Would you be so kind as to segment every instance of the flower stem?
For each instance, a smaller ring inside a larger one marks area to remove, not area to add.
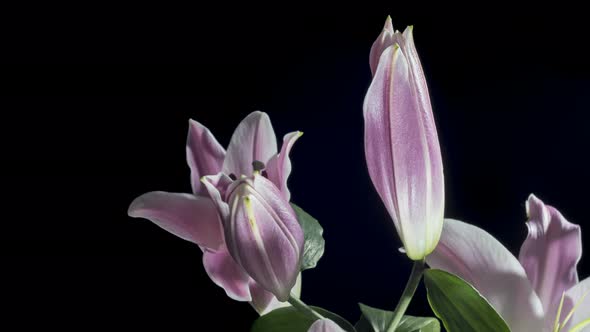
[[[294,296],[290,296],[288,300],[289,303],[300,312],[313,319],[314,321],[319,319],[323,319],[324,317],[312,309],[299,299]]]
[[[418,286],[424,271],[425,267],[424,260],[418,260],[420,261],[415,261],[409,278],[405,288],[399,301],[394,312],[393,318],[390,322],[388,327],[387,332],[394,332],[398,326]]]

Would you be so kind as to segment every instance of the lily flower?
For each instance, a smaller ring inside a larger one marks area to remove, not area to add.
[[[290,293],[295,284],[300,269],[304,240],[303,231],[292,208],[276,186],[272,182],[261,175],[259,171],[255,171],[254,175],[233,182],[222,173],[216,176],[206,176],[202,181],[207,187],[214,202],[218,207],[222,220],[227,247],[231,255],[256,283],[276,296],[278,300],[284,302],[289,299]]]
[[[218,142],[208,128],[193,120],[189,120],[189,130],[186,147],[188,164],[191,172],[192,193],[175,193],[159,191],[149,192],[136,198],[129,207],[128,214],[132,217],[149,219],[157,225],[175,235],[198,245],[203,252],[203,266],[213,282],[224,289],[227,295],[234,300],[249,302],[261,315],[283,305],[270,293],[253,280],[243,268],[229,254],[219,213],[207,190],[200,181],[201,177],[221,173],[229,176],[250,176],[254,173],[253,164],[265,164],[265,175],[278,188],[284,200],[288,201],[291,197],[286,183],[291,171],[289,153],[295,141],[301,136],[301,132],[293,132],[285,135],[280,153],[277,153],[277,144],[276,137],[269,118],[266,113],[256,111],[248,115],[238,126],[234,132],[226,151]],[[298,296],[300,284],[292,291]]]
[[[372,182],[390,214],[408,257],[413,260],[420,260],[433,251],[437,244],[442,230],[444,217],[444,179],[441,153],[426,81],[414,43],[411,27],[406,28],[403,34],[393,28],[389,17],[382,32],[371,49],[370,63],[374,76],[364,101],[365,143],[365,152],[368,169]]]
[[[590,297],[584,297],[590,290],[590,277],[579,283],[577,267],[582,251],[580,227],[566,220],[560,212],[552,206],[547,205],[531,194],[526,203],[528,235],[521,247],[518,258],[511,254],[500,242],[480,228],[457,220],[446,219],[439,245],[434,252],[426,258],[426,262],[433,268],[441,269],[457,275],[475,287],[490,303],[514,332],[545,331],[567,331],[574,327],[583,328],[577,331],[590,331],[590,326],[581,327],[584,321],[590,319]]]

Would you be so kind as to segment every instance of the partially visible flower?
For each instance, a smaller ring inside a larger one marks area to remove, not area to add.
[[[443,227],[444,203],[444,179],[441,153],[426,81],[414,43],[411,27],[406,28],[403,34],[393,29],[390,18],[388,18],[383,31],[371,49],[370,62],[374,77],[364,100],[365,142],[366,161],[372,182],[389,212],[409,258],[413,260],[420,260],[433,251],[437,244]]]
[[[320,319],[315,321],[310,327],[308,331],[309,332],[344,332],[345,330],[341,328],[341,327],[331,320],[324,318],[325,319]]]
[[[271,294],[258,285],[234,260],[228,251],[219,214],[206,189],[200,181],[201,177],[223,172],[229,176],[252,175],[254,162],[265,164],[265,174],[280,190],[282,196],[288,201],[290,196],[286,183],[291,170],[289,155],[290,149],[301,133],[293,132],[285,135],[281,150],[278,154],[275,134],[267,114],[262,112],[252,112],[236,128],[226,152],[206,127],[190,119],[186,150],[187,154],[187,161],[191,171],[192,194],[176,193],[157,191],[144,194],[134,200],[129,207],[128,214],[133,217],[149,219],[159,226],[177,236],[197,244],[203,250],[203,264],[207,273],[214,283],[223,288],[230,298],[240,301],[249,301],[256,310],[261,314],[283,305]],[[295,287],[296,294],[299,287]]]
[[[526,203],[528,219],[527,225],[529,233],[521,248],[518,260],[499,242],[488,233],[477,227],[456,220],[446,219],[439,245],[433,253],[425,259],[431,267],[448,271],[457,275],[473,285],[491,304],[514,332],[543,331],[553,331],[561,300],[564,296],[564,304],[559,316],[563,332],[590,317],[590,297],[583,298],[590,290],[590,277],[579,283],[576,267],[581,257],[582,249],[580,227],[567,221],[558,210],[546,204],[531,194]],[[577,302],[578,305],[566,325],[562,323]],[[590,331],[589,327],[580,331]]]
[[[225,175],[207,176],[203,180],[214,202],[218,206],[222,220],[227,247],[231,255],[242,268],[262,287],[276,296],[279,301],[287,301],[294,286],[300,269],[304,238],[302,229],[292,208],[275,185],[256,171],[251,177],[245,177],[232,183]]]

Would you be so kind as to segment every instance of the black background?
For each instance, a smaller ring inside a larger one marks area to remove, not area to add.
[[[415,40],[428,80],[444,158],[446,182],[446,216],[468,221],[488,230],[516,254],[526,234],[524,203],[530,192],[557,208],[571,221],[583,226],[584,243],[590,243],[587,215],[590,78],[589,26],[573,14],[584,12],[582,8],[549,9],[542,13],[464,7],[444,12],[393,6],[368,7],[353,13],[283,10],[267,7],[243,9],[229,6],[223,9],[106,5],[79,7],[53,5],[49,8],[37,7],[4,12],[0,30],[3,63],[0,69],[0,125],[2,212],[0,232],[1,265],[0,324],[17,324],[15,330],[24,330],[32,325],[70,330],[114,329],[182,331],[246,331],[257,315],[247,304],[231,301],[203,272],[200,249],[163,231],[149,222],[126,217],[127,206],[136,196],[151,190],[190,192],[184,147],[189,117],[208,126],[225,146],[238,122],[253,110],[269,112],[278,137],[294,129],[306,132],[292,152],[293,172],[289,182],[294,201],[320,220],[325,230],[326,252],[318,267],[303,274],[303,300],[332,310],[355,322],[359,315],[356,302],[393,309],[412,265],[398,250],[399,242],[386,212],[370,182],[364,161],[362,101],[370,80],[368,52],[389,13],[397,29],[413,23]],[[412,315],[431,315],[422,291],[409,308]],[[590,261],[583,257],[579,270],[582,278],[590,275]]]

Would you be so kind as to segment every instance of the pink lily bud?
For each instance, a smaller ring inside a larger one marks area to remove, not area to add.
[[[425,78],[414,44],[411,26],[402,33],[393,31],[389,17],[383,32],[375,43],[371,51],[371,64],[374,69],[374,76],[364,101],[365,137],[365,152],[369,173],[373,183],[394,222],[397,231],[403,243],[407,256],[414,260],[422,259],[434,250],[438,242],[442,231],[444,208],[444,180],[441,153]],[[378,59],[378,63],[374,66],[374,59]]]
[[[300,268],[304,240],[303,231],[292,208],[279,189],[269,180],[255,172],[253,176],[240,179],[234,182],[225,190],[221,189],[221,195],[211,195],[219,206],[223,216],[224,230],[228,251],[234,259],[248,274],[255,281],[263,288],[275,295],[278,300],[282,302],[287,301],[295,284]],[[216,189],[211,185],[207,185],[210,192]],[[228,203],[221,202],[221,196]]]

